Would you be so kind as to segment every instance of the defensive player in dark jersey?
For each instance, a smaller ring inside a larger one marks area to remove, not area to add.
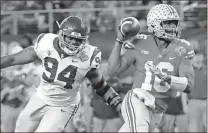
[[[90,81],[97,94],[104,99],[104,101],[115,109],[119,111],[122,101],[118,94],[114,90],[104,79],[99,69],[101,60],[101,51],[97,47],[87,44],[87,40],[89,35],[89,29],[79,17],[75,16],[71,16],[64,19],[59,26],[59,30],[58,34],[47,33],[40,34],[35,45],[25,49],[16,54],[1,57],[1,69],[11,66],[24,64],[32,62],[39,58],[42,60],[43,68],[42,80],[35,94],[21,113],[17,121],[15,132],[62,132],[67,124],[75,114],[79,106],[80,98],[79,87],[86,78]]]
[[[138,35],[132,38],[128,38],[119,33],[109,59],[108,63],[109,75],[114,76],[119,74],[125,70],[131,65],[135,67],[133,88],[127,93],[124,99],[121,110],[125,122],[119,131],[124,132],[149,132],[154,130],[160,122],[163,113],[167,108],[169,101],[167,101],[167,97],[175,97],[178,91],[189,93],[193,85],[194,77],[194,72],[192,66],[191,61],[194,56],[194,52],[189,42],[180,38],[180,18],[176,10],[170,5],[164,4],[160,4],[153,7],[149,12],[147,16],[147,22],[148,30],[152,35]],[[122,45],[129,45],[131,49],[122,50]]]

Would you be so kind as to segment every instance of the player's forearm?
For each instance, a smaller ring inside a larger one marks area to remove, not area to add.
[[[33,57],[29,58],[31,57],[26,57],[24,58],[17,55],[7,55],[9,56],[5,56],[1,57],[1,69],[6,68],[11,66],[20,65],[21,65],[33,62],[35,59],[36,61],[36,57]]]
[[[120,68],[121,61],[121,57],[120,55],[122,44],[118,44],[120,43],[116,41],[112,51],[109,58],[108,63],[108,75],[111,76],[115,75],[116,71]]]
[[[7,55],[9,56],[5,56],[1,57],[1,69],[11,66],[13,66],[15,60],[13,55]]]
[[[118,111],[120,111],[122,100],[121,98],[116,92],[109,84],[105,82],[102,87],[96,88],[98,87],[94,86],[94,89],[96,89],[96,94],[103,98],[105,102],[109,105],[114,109]]]
[[[193,87],[192,83],[187,79],[189,78],[184,77],[170,76],[168,76],[165,80],[169,85],[170,83],[170,88],[175,90],[187,93],[190,93],[191,91],[192,85]]]
[[[38,57],[35,51],[34,50],[33,46],[26,48],[19,52],[19,53],[6,56],[1,57],[1,69],[4,68],[11,66],[17,65],[21,65],[25,64],[30,63],[36,60]]]

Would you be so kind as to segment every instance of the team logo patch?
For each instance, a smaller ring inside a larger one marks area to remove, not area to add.
[[[80,51],[79,57],[82,62],[87,61],[89,58],[83,50],[81,53]]]
[[[186,53],[186,49],[183,47],[176,47],[175,50],[176,53],[180,56],[185,54]]]

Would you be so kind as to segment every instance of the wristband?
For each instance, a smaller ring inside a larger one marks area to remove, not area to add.
[[[170,87],[173,89],[180,91],[184,91],[187,87],[188,83],[188,79],[185,77],[181,77],[171,76],[171,82]]]

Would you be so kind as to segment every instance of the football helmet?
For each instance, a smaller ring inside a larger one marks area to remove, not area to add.
[[[59,37],[59,44],[62,49],[66,54],[70,55],[74,55],[78,53],[84,46],[88,38],[89,32],[89,27],[87,27],[84,23],[82,19],[76,16],[71,16],[64,19],[59,26],[58,39]]]
[[[167,39],[168,40],[172,39],[179,38],[181,33],[180,24],[180,19],[179,15],[176,10],[176,9],[171,6],[172,5],[164,4],[159,4],[151,8],[147,15],[147,20],[148,32],[152,33],[159,38]]]

